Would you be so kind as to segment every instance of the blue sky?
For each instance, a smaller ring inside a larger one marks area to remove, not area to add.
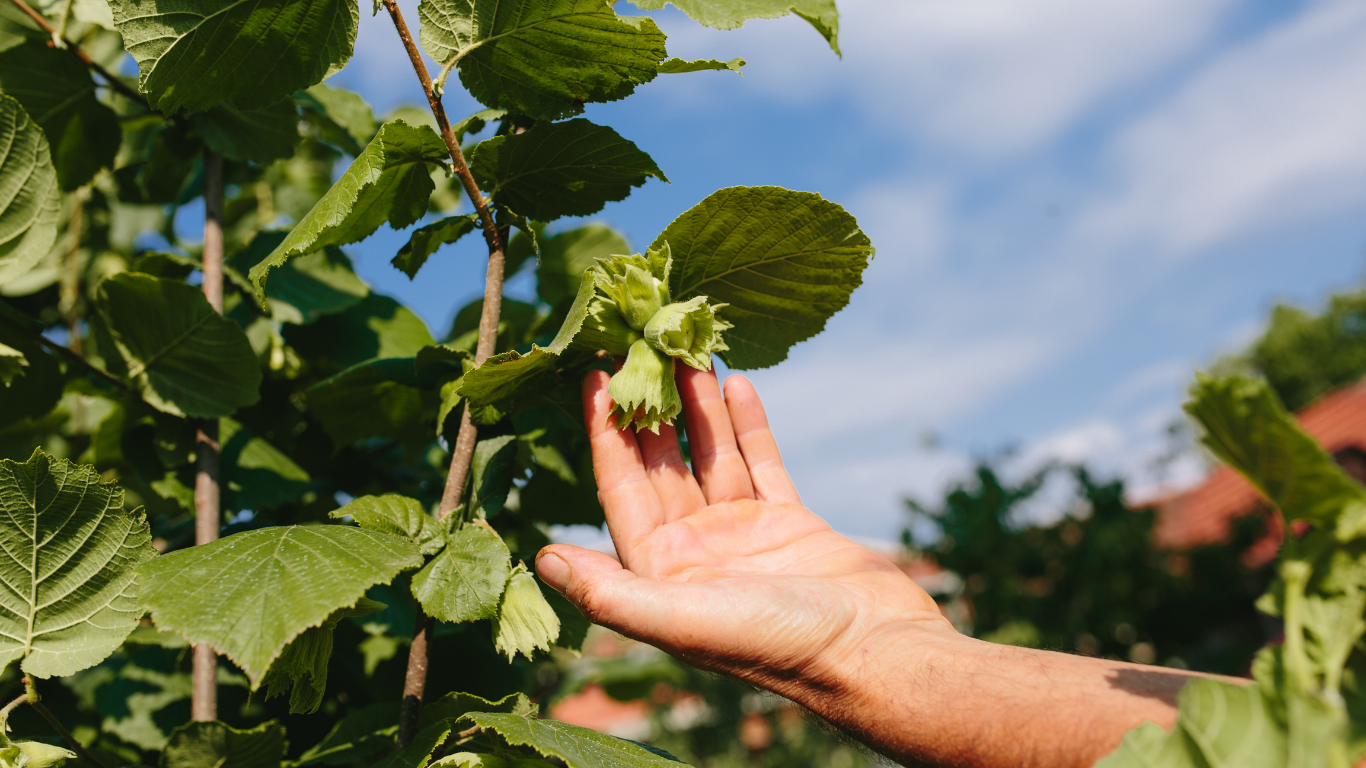
[[[1193,458],[1164,478],[1150,471],[1193,369],[1251,339],[1276,300],[1318,308],[1330,292],[1359,285],[1366,258],[1366,5],[1350,1],[1186,0],[850,0],[842,4],[841,59],[799,18],[752,22],[730,33],[701,28],[671,9],[653,15],[668,35],[671,56],[748,59],[745,72],[661,76],[624,102],[589,106],[586,117],[614,128],[652,155],[673,183],[652,182],[595,217],[624,231],[634,246],[647,244],[673,217],[722,186],[774,184],[821,193],[858,217],[878,252],[850,306],[778,368],[752,373],[805,502],[841,531],[894,538],[905,521],[900,499],[909,492],[929,501],[977,457],[1014,445],[1021,468],[1048,458],[1086,459],[1105,472],[1124,474],[1142,493],[1196,479],[1202,468]],[[414,283],[387,264],[407,235],[385,230],[350,249],[364,278],[408,303],[440,334],[457,308],[482,293],[483,243],[474,238],[438,253]],[[361,92],[381,114],[422,96],[384,14],[362,20],[356,58],[336,80]],[[454,86],[445,101],[454,118],[480,108]],[[512,283],[510,294],[527,293],[526,279]],[[406,4],[408,23],[417,24],[415,3]]]

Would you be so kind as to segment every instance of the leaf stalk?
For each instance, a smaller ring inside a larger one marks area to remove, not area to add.
[[[57,732],[79,758],[95,768],[107,768],[104,764],[94,757],[61,723],[42,702],[30,678],[26,677],[23,680],[26,690],[22,700],[30,704]],[[6,710],[18,704],[17,700],[6,706]]]

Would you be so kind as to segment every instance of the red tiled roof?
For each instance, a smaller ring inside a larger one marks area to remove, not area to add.
[[[1157,513],[1154,535],[1155,543],[1163,549],[1181,550],[1227,540],[1234,520],[1266,506],[1266,502],[1257,491],[1233,470],[1221,465],[1202,485],[1191,490],[1154,503]],[[1366,449],[1366,379],[1325,396],[1300,411],[1296,416],[1303,428],[1331,453],[1348,448]],[[1247,555],[1251,565],[1270,561],[1284,535],[1284,526],[1278,514],[1268,514],[1268,536],[1254,545]]]

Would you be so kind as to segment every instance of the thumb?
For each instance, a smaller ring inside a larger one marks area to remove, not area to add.
[[[667,613],[651,609],[668,603],[662,593],[668,590],[669,585],[640,577],[623,567],[620,562],[606,554],[566,544],[553,544],[542,549],[538,554],[536,562],[537,573],[544,582],[562,594],[593,622],[638,639],[649,641],[668,631]]]

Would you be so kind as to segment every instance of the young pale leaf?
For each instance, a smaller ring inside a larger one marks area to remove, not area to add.
[[[729,70],[743,75],[742,68],[748,63],[742,58],[737,57],[728,61],[722,61],[714,59],[698,60],[686,60],[678,58],[671,58],[661,63],[659,70],[661,74],[687,73],[712,70]]]
[[[297,500],[309,489],[310,475],[287,455],[234,420],[224,417],[219,420],[220,463],[224,490],[223,506],[227,510],[254,510],[269,509]]]
[[[560,633],[560,619],[544,598],[534,577],[520,562],[509,577],[496,614],[493,619],[493,635],[496,649],[505,654],[510,663],[518,652],[530,660],[536,650],[548,651]]]
[[[299,140],[298,111],[293,101],[286,99],[257,109],[246,110],[229,103],[220,104],[206,112],[194,115],[190,119],[191,124],[209,148],[234,161],[265,163],[291,156]]]
[[[464,214],[444,218],[414,231],[409,240],[390,262],[412,280],[430,256],[443,245],[454,243],[480,226],[478,214]]]
[[[422,0],[419,5],[420,40],[427,53],[444,66],[440,84],[451,67],[458,67],[462,84],[480,102],[539,120],[554,120],[581,112],[583,103],[618,100],[630,94],[636,86],[655,78],[659,63],[666,58],[665,36],[650,18],[620,18],[607,0]]]
[[[377,437],[396,440],[403,443],[425,443],[431,440],[429,421],[437,406],[435,393],[417,387],[412,358],[390,358],[356,365],[311,387],[306,394],[310,413],[322,424],[338,450],[366,438]]]
[[[735,326],[724,334],[729,350],[720,354],[731,369],[751,369],[771,366],[785,360],[790,346],[820,333],[829,317],[844,307],[859,284],[874,249],[854,218],[841,207],[814,194],[773,187],[733,187],[717,191],[673,221],[657,238],[651,248],[671,245],[673,262],[668,281],[674,302],[702,295],[729,305],[719,315]]]
[[[272,268],[280,266],[289,258],[318,250],[328,245],[343,245],[364,239],[386,221],[395,229],[401,229],[419,220],[426,213],[428,200],[434,188],[429,168],[441,166],[448,157],[446,147],[438,135],[427,126],[411,126],[399,119],[383,125],[368,146],[273,252],[250,270],[249,277],[257,287],[257,300],[265,307],[265,282]]]
[[[320,84],[294,96],[302,109],[304,117],[318,128],[321,139],[336,146],[344,152],[356,157],[372,139],[379,126],[371,108],[357,93]]]
[[[284,323],[308,324],[326,315],[339,313],[357,305],[369,295],[369,288],[355,273],[350,260],[339,248],[329,247],[287,260],[271,274],[271,292],[266,301],[273,320]],[[244,273],[274,250],[288,236],[285,232],[263,231],[257,233],[248,246],[231,257],[228,264],[240,273]]]
[[[497,613],[500,599],[510,571],[508,547],[496,533],[479,524],[468,524],[449,535],[445,548],[412,578],[412,592],[428,614],[442,621],[458,623],[494,617]]]
[[[287,745],[284,726],[273,720],[249,730],[237,730],[217,720],[186,723],[173,731],[161,757],[161,768],[279,768]]]
[[[331,72],[340,70],[352,55],[359,18],[358,3],[346,0],[270,0],[261,3],[242,0],[205,0],[188,9],[178,0],[110,0],[114,21],[127,49],[140,66],[140,89],[148,94],[152,107],[168,115],[181,111],[195,114],[229,100],[249,110],[266,106],[323,80]]]
[[[838,36],[839,14],[834,0],[631,0],[633,5],[646,10],[658,10],[671,3],[694,20],[706,26],[722,30],[740,28],[748,19],[767,18],[777,18],[790,14],[800,16],[813,26],[827,41],[834,52],[839,55]]]
[[[180,550],[153,560],[140,568],[141,599],[159,628],[178,632],[192,643],[208,643],[235,662],[250,677],[254,689],[286,644],[310,627],[320,626],[334,611],[356,603],[370,586],[389,582],[400,572],[423,563],[416,545],[404,538],[347,526],[313,525],[264,528],[235,534],[206,545]],[[233,579],[221,578],[222,573],[234,573]]]
[[[336,520],[351,517],[361,528],[407,538],[419,547],[421,554],[429,556],[438,552],[446,545],[440,527],[415,499],[397,494],[386,494],[381,496],[370,495],[357,498],[340,508],[331,512],[330,517]]]
[[[493,730],[511,745],[529,747],[544,756],[562,759],[568,768],[679,768],[682,763],[668,753],[582,727],[551,720],[541,720],[531,716],[508,713],[478,712],[467,715],[464,719],[487,730]]]
[[[180,416],[213,417],[230,415],[237,409],[257,402],[262,375],[249,341],[239,325],[216,312],[199,289],[181,282],[134,273],[120,273],[103,280],[97,289],[96,306],[128,371],[127,378],[140,389],[144,400],[160,410]]]
[[[1264,380],[1238,376],[1221,378],[1199,375],[1184,410],[1205,430],[1200,441],[1223,461],[1239,472],[1291,519],[1307,520],[1321,526],[1333,527],[1344,514],[1366,509],[1366,489],[1352,480],[1311,437],[1302,431]]]
[[[564,216],[586,216],[600,211],[607,202],[622,200],[651,176],[668,181],[650,157],[610,128],[580,118],[563,122],[538,125],[523,133],[495,137],[479,143],[470,154],[470,168],[476,179],[498,202],[533,220],[548,221]]]
[[[23,352],[13,347],[0,343],[0,383],[7,388],[12,385],[16,377],[23,376],[30,364]]]
[[[288,691],[290,695],[289,710],[291,714],[311,714],[320,707],[326,688],[328,665],[332,654],[334,629],[344,618],[358,618],[380,611],[388,606],[362,597],[355,606],[338,610],[328,617],[321,626],[309,628],[285,646],[261,682],[267,700]]]
[[[56,239],[61,207],[57,174],[52,162],[48,141],[38,123],[33,120],[14,97],[0,94],[0,199],[6,202],[0,212],[0,287],[27,273],[48,253]]]
[[[537,269],[537,292],[542,301],[554,306],[564,299],[575,296],[581,285],[584,272],[595,264],[596,258],[632,252],[623,235],[610,227],[599,224],[590,224],[585,226],[559,233],[553,236],[540,238],[540,259]],[[529,245],[524,236],[518,236],[509,245],[509,258],[518,248],[529,250]]]
[[[123,491],[118,486],[101,483],[93,467],[53,458],[37,449],[25,464],[0,459],[0,515],[7,521],[0,529],[0,548],[10,555],[0,567],[0,579],[7,585],[0,602],[0,669],[21,658],[23,672],[40,677],[64,676],[95,665],[119,647],[141,618],[134,572],[137,565],[156,556],[149,529],[140,509],[131,513],[123,511]]]
[[[97,98],[96,87],[88,68],[71,52],[48,46],[45,42],[32,41],[0,53],[0,92],[16,98],[46,135],[61,188],[70,191],[86,183],[102,168],[111,166],[118,151],[121,131],[116,114]]]

